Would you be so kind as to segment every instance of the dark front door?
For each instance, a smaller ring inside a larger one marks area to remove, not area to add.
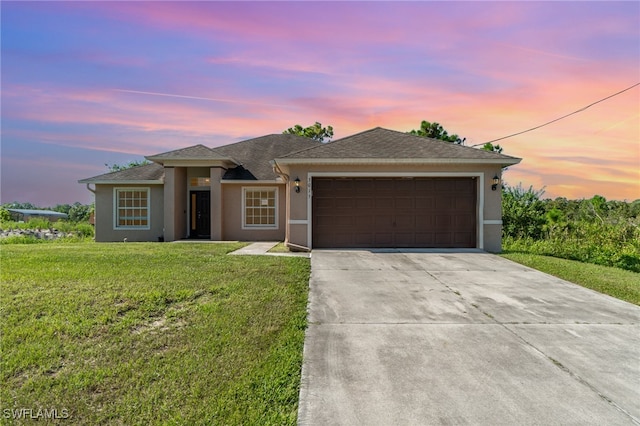
[[[190,210],[191,214],[190,221],[190,236],[193,238],[209,238],[211,234],[210,227],[211,227],[210,208],[210,191],[192,191],[190,194]]]

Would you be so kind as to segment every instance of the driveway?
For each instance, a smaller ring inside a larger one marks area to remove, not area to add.
[[[298,421],[300,425],[496,425],[640,425],[640,308],[481,251],[313,250],[308,325],[306,334]]]

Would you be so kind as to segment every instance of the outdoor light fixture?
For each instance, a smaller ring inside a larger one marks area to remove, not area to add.
[[[500,179],[496,174],[493,178],[492,183],[492,187],[491,187],[493,191],[496,191],[498,186],[500,182]]]
[[[294,179],[295,188],[295,192],[298,193],[300,192],[300,180],[297,176],[295,180]]]

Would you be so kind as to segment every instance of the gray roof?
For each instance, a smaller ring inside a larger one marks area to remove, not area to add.
[[[471,163],[475,162],[508,165],[517,163],[522,159],[496,153],[377,127],[373,129],[327,143],[323,143],[304,137],[287,134],[272,134],[210,149],[203,145],[197,145],[147,157],[145,158],[161,163],[165,160],[223,160],[235,162],[238,166],[227,171],[223,178],[233,180],[274,180],[277,176],[273,171],[271,161],[276,160],[283,163],[310,162],[332,162],[367,161],[396,162],[411,161],[426,162]],[[82,183],[108,183],[152,181],[160,182],[165,176],[162,164],[153,163],[116,172],[108,173],[78,181]]]
[[[159,154],[144,157],[152,161],[173,160],[231,160],[231,159],[217,151],[200,144]]]
[[[121,170],[122,171],[111,172],[78,181],[81,183],[85,183],[108,182],[119,183],[145,181],[158,181],[164,179],[164,168],[161,164],[152,163]]]
[[[344,160],[349,159],[382,159],[386,160],[397,159],[463,160],[463,162],[478,161],[504,162],[510,164],[520,162],[518,158],[430,138],[417,136],[406,133],[376,127],[376,128],[350,136],[281,157],[283,159],[305,159],[309,160],[332,159]]]
[[[214,148],[216,151],[235,159],[242,166],[230,170],[225,174],[224,179],[245,179],[274,180],[277,176],[273,171],[270,161],[276,158],[295,152],[322,145],[322,143],[308,138],[295,135],[285,134],[272,134]]]
[[[6,208],[7,211],[30,216],[48,216],[62,218],[67,218],[68,216],[67,214],[60,212],[52,211],[48,210],[26,209],[22,209]]]

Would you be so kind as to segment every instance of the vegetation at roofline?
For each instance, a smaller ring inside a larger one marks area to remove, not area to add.
[[[320,122],[316,122],[312,125],[307,127],[303,127],[298,124],[284,131],[283,130],[283,134],[291,134],[305,137],[321,142],[329,142],[334,134],[333,127],[331,126],[323,127]]]
[[[105,167],[111,172],[116,172],[139,166],[151,164],[148,160],[145,159],[141,160],[132,160],[127,163],[123,164],[115,164],[117,163],[111,164],[105,163]]]
[[[436,122],[431,122],[423,120],[420,125],[419,129],[415,129],[408,132],[410,134],[418,136],[431,138],[462,145],[465,142],[466,138],[461,138],[456,134],[450,134],[444,129],[442,125]]]
[[[520,185],[514,187],[504,184],[502,196],[503,248],[507,253],[526,253],[550,256],[606,266],[612,266],[640,273],[640,199],[632,202],[618,201],[607,201],[604,197],[596,195],[590,199],[570,200],[564,198],[542,199],[545,190],[525,189]]]
[[[466,138],[462,138],[455,134],[449,134],[442,125],[436,122],[430,122],[423,119],[419,129],[415,129],[408,132],[410,134],[423,137],[427,137],[457,144],[464,145]],[[487,142],[480,149],[491,152],[502,153],[503,149],[500,145]]]

